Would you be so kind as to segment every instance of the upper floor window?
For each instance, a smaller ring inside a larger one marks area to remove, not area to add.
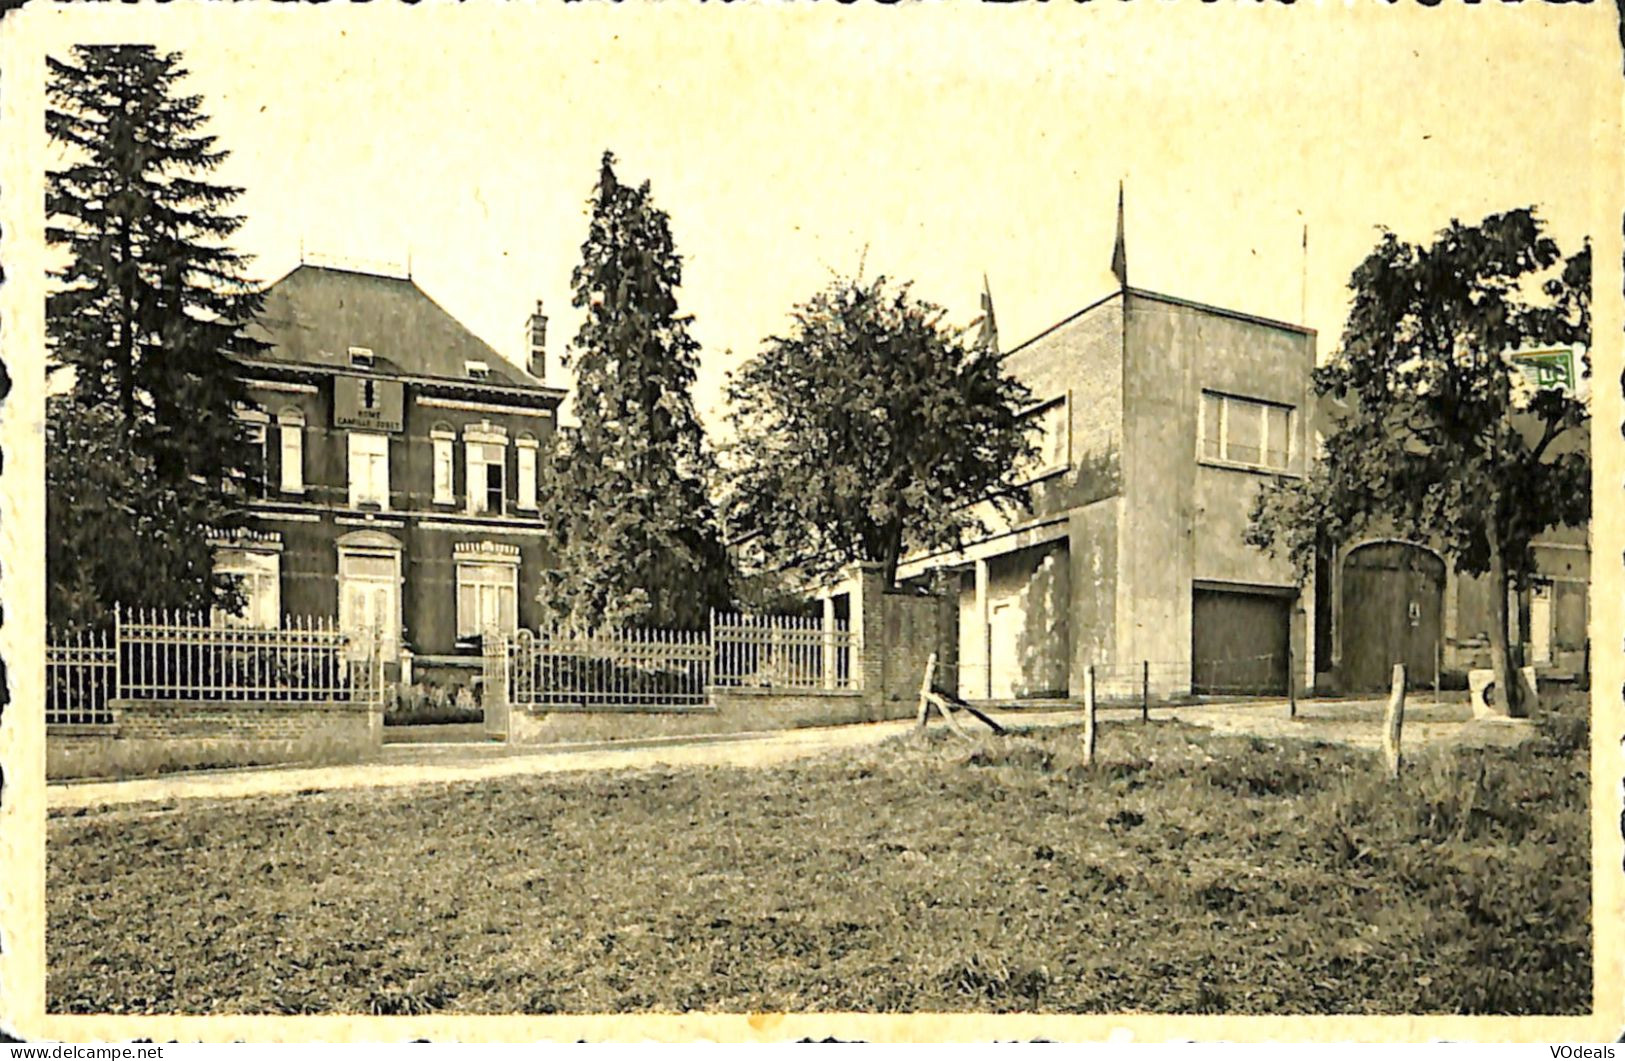
[[[448,424],[436,424],[430,431],[433,453],[433,502],[439,504],[455,504],[454,467],[454,451],[455,432]]]
[[[506,428],[482,419],[481,421],[465,425],[463,435],[465,444],[466,470],[467,510],[471,513],[502,513],[504,509],[506,451],[508,439]]]
[[[517,481],[516,508],[533,509],[537,507],[537,464],[539,444],[535,438],[527,434],[523,434],[516,439],[517,455]]]
[[[242,492],[251,498],[263,498],[266,493],[269,464],[267,448],[267,428],[270,419],[261,409],[241,406],[235,410],[234,416],[242,426],[242,436],[248,448],[248,466],[242,469],[238,480],[242,485]]]
[[[294,407],[283,410],[278,416],[280,460],[280,489],[286,493],[300,493],[304,490],[303,467],[303,438],[305,419],[302,412]]]
[[[466,447],[467,455],[467,482],[469,511],[473,513],[502,513],[505,493],[505,444],[501,442],[468,442]]]
[[[351,367],[370,369],[374,367],[375,363],[374,351],[369,348],[352,346],[348,348],[348,354]]]
[[[480,360],[465,360],[465,373],[469,378],[481,380],[489,378],[490,373],[488,361]]]
[[[1296,410],[1289,406],[1205,391],[1201,399],[1199,434],[1199,457],[1206,460],[1272,471],[1289,471],[1296,453],[1293,430]]]
[[[367,503],[387,509],[389,496],[389,437],[383,434],[352,431],[348,436],[349,470],[349,502],[351,507],[359,507]]]
[[[1036,447],[1035,458],[1019,479],[1026,480],[1040,477],[1065,468],[1070,464],[1070,425],[1068,396],[1063,395],[1037,403],[1022,412],[1023,418],[1039,423],[1040,431],[1033,441]]]

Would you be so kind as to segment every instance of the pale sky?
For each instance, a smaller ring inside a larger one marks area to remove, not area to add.
[[[785,325],[787,311],[840,271],[899,276],[968,324],[987,274],[1007,348],[1113,289],[1110,265],[1118,179],[1125,180],[1130,284],[1318,328],[1322,355],[1334,347],[1345,314],[1347,277],[1385,224],[1418,240],[1449,221],[1534,202],[1566,251],[1577,247],[1610,191],[1594,177],[1594,126],[1620,104],[1614,5],[1280,7],[926,4],[875,10],[802,5],[793,9],[668,3],[656,6],[401,8],[182,11],[126,34],[114,10],[75,22],[75,10],[51,11],[57,40],[144,40],[183,51],[221,144],[234,152],[220,178],[246,186],[238,247],[256,255],[259,279],[277,278],[308,252],[405,263],[422,288],[507,357],[522,358],[522,322],[537,297],[550,309],[550,355],[557,356],[580,320],[567,303],[600,152],[613,149],[623,181],[650,180],[686,261],[682,301],[705,353],[696,401],[714,426],[723,374]],[[1300,233],[1309,224],[1306,300]]]

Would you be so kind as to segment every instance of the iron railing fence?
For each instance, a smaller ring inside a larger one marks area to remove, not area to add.
[[[582,710],[649,707],[680,709],[706,706],[711,678],[712,651],[707,632],[636,628],[583,633],[562,630],[520,631],[508,642],[508,691],[511,704],[537,708]]]
[[[780,689],[847,690],[855,687],[854,654],[856,639],[847,619],[838,619],[826,624],[822,618],[766,614],[712,613],[710,626],[715,655],[714,680],[719,687],[755,687]]]
[[[352,638],[328,617],[289,617],[280,628],[260,628],[211,622],[208,615],[142,609],[121,615],[115,629],[118,651],[120,697],[128,699],[227,701],[300,701],[347,700],[366,691],[355,679],[365,680],[368,668],[351,666],[353,659],[371,658],[359,644],[352,652]]]
[[[339,630],[336,620],[319,617],[290,617],[278,628],[259,628],[218,622],[205,613],[120,608],[110,630],[48,631],[45,717],[48,725],[112,723],[111,701],[122,699],[181,701],[375,702],[384,692],[382,651],[376,641]]]
[[[47,640],[46,661],[45,717],[48,725],[103,725],[112,723],[110,701],[115,698],[117,663],[113,632],[107,629],[79,629],[68,631],[53,631]]]

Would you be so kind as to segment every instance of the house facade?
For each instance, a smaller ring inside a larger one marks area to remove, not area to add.
[[[335,616],[343,629],[379,640],[388,666],[410,681],[413,671],[472,671],[481,630],[535,625],[540,571],[552,561],[538,507],[537,481],[550,454],[562,391],[545,385],[545,319],[539,307],[526,326],[531,355],[525,371],[514,366],[435,303],[410,278],[303,264],[269,287],[264,309],[250,333],[270,345],[262,355],[238,358],[252,404],[239,412],[263,450],[263,476],[248,501],[253,529],[217,547],[217,568],[242,576],[248,603],[239,621],[271,627],[291,616]]]
[[[993,533],[954,552],[907,558],[899,577],[945,582],[958,599],[958,687],[968,700],[1081,695],[1088,667],[1121,674],[1132,668],[1154,695],[1234,691],[1285,692],[1289,680],[1302,690],[1312,684],[1316,666],[1309,617],[1315,614],[1313,584],[1301,588],[1291,564],[1244,544],[1243,534],[1255,495],[1273,477],[1301,475],[1310,456],[1309,411],[1316,338],[1312,329],[1125,286],[1006,353],[1004,364],[1035,396],[1028,414],[1042,424],[1041,458],[1030,473],[1033,508],[1010,520],[992,520]]]

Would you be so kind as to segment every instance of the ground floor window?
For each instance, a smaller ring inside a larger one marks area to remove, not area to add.
[[[260,628],[276,628],[280,623],[280,557],[278,553],[239,549],[220,549],[215,553],[214,568],[217,573],[233,576],[237,579],[245,600],[242,610],[235,614],[217,608],[213,616],[217,622],[229,625],[242,625]]]
[[[457,637],[462,638],[478,636],[486,630],[494,628],[506,634],[517,630],[517,563],[465,562],[456,565],[457,591]]]

